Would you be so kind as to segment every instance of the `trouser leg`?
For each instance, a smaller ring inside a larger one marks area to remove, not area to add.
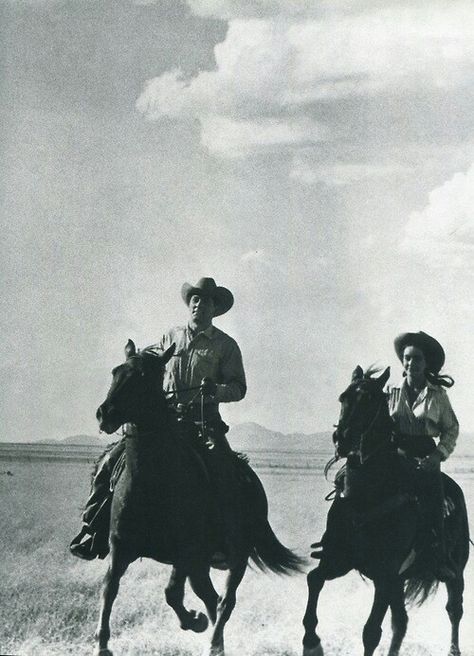
[[[80,558],[91,559],[97,556],[105,556],[108,550],[108,537],[110,517],[110,508],[111,496],[110,483],[113,470],[125,447],[125,443],[123,439],[102,457],[98,464],[97,470],[92,481],[90,494],[87,500],[82,517],[83,525],[79,533],[75,536],[70,545],[71,552]]]
[[[82,518],[84,523],[92,529],[98,518],[98,513],[104,501],[110,493],[110,485],[112,473],[115,466],[125,448],[125,443],[123,439],[104,455],[98,464],[97,470],[92,481],[90,493],[86,503]]]

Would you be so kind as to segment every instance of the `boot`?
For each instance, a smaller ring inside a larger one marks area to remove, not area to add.
[[[106,557],[109,551],[107,536],[103,531],[92,532],[92,530],[89,526],[84,525],[78,535],[70,542],[70,552],[77,557],[86,560],[92,560],[96,558],[103,559]]]
[[[75,556],[85,560],[92,560],[98,555],[93,552],[93,536],[89,532],[89,527],[84,524],[77,536],[74,537],[70,544],[70,552]]]

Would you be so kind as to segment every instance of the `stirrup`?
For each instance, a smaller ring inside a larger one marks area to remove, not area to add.
[[[75,542],[73,541],[70,545],[70,552],[75,556],[85,560],[92,560],[97,557],[98,554],[93,550],[93,537],[89,536],[87,539],[81,542]]]

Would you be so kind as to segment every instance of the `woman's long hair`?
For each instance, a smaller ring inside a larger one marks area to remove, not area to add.
[[[426,377],[429,382],[435,385],[442,386],[442,387],[451,388],[454,384],[454,379],[450,376],[445,374],[441,375],[440,373],[436,374],[426,370]]]
[[[436,374],[426,369],[425,374],[426,379],[432,384],[443,387],[450,388],[454,385],[454,379],[450,376],[445,374],[441,375],[440,373]],[[403,377],[406,377],[406,371],[403,371]]]

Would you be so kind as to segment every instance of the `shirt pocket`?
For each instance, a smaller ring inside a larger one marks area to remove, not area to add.
[[[210,349],[201,347],[193,350],[192,361],[193,373],[201,378],[207,376],[212,378],[215,380],[218,370],[219,361],[217,354]]]

